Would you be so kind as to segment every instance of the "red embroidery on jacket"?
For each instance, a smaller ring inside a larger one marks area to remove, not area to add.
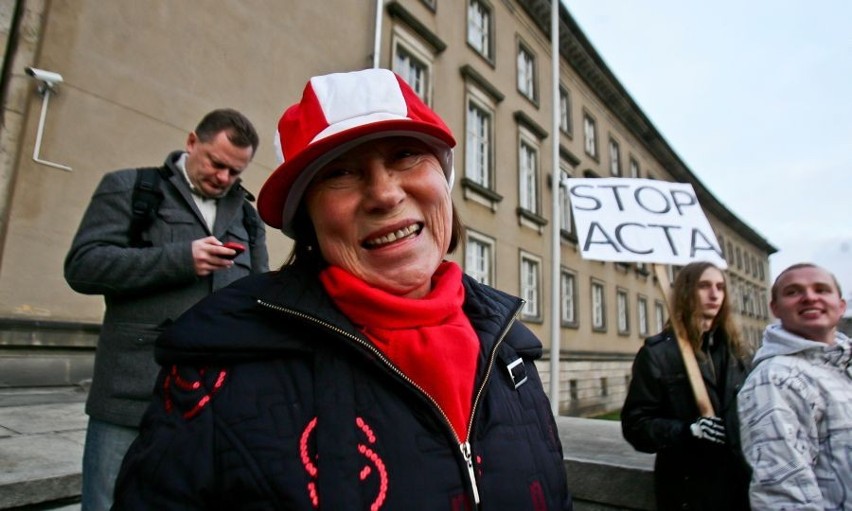
[[[465,493],[455,495],[450,498],[450,507],[451,511],[471,511],[471,505],[469,497]]]
[[[534,481],[529,485],[530,495],[533,505],[533,509],[536,511],[547,511],[547,505],[544,493],[543,487],[539,481]]]
[[[378,494],[370,505],[370,511],[377,511],[382,508],[387,496],[388,486],[388,476],[386,467],[380,455],[373,450],[368,444],[375,444],[376,437],[370,426],[359,416],[355,421],[358,429],[366,438],[366,443],[358,443],[356,447],[359,453],[369,461],[359,472],[359,481],[364,482],[375,473],[378,480]],[[312,435],[316,428],[318,418],[314,417],[308,423],[300,436],[299,445],[300,458],[305,469],[311,479],[316,479],[319,471],[315,462],[318,458],[318,454],[312,452]],[[319,508],[319,498],[317,490],[316,481],[312,480],[307,484],[307,489],[313,508]]]
[[[203,382],[206,371],[206,367],[198,370],[198,380],[188,380],[178,373],[177,365],[172,365],[169,373],[164,380],[163,384],[164,406],[167,413],[171,413],[174,406],[172,398],[172,392],[195,392],[203,388]],[[227,370],[220,370],[210,390],[203,394],[193,406],[182,414],[184,419],[190,419],[198,414],[210,401],[213,395],[217,393],[223,386],[227,375]]]

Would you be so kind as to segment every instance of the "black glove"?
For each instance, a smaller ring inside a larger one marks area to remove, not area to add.
[[[722,419],[718,417],[701,417],[694,423],[690,425],[691,434],[696,438],[706,440],[718,444],[723,445],[727,442],[726,430]]]

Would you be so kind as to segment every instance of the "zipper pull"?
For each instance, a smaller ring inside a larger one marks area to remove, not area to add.
[[[473,493],[475,504],[477,507],[480,502],[480,498],[477,485],[476,480],[472,456],[472,450],[469,442],[464,442],[460,444],[461,452],[466,464]]]

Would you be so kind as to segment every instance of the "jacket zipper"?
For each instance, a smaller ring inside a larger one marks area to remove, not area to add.
[[[467,437],[462,443],[447,416],[436,400],[391,362],[380,350],[370,343],[338,327],[313,316],[291,309],[272,304],[259,299],[257,303],[264,307],[309,321],[354,341],[377,357],[388,368],[428,399],[439,413],[458,444],[468,472],[472,492],[476,507],[480,505],[480,497],[475,474],[470,437],[477,409],[484,390],[490,378],[498,349],[518,315],[525,302],[521,300],[514,310],[510,319],[498,337],[489,355],[486,372],[482,381],[475,394],[467,430]]]

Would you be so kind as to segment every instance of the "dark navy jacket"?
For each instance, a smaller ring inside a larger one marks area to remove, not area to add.
[[[186,314],[158,340],[157,361],[163,365],[153,402],[144,419],[142,432],[126,457],[117,484],[114,510],[172,509],[417,510],[475,510],[477,496],[482,510],[571,510],[558,432],[533,361],[541,355],[541,344],[529,330],[514,320],[522,301],[464,277],[466,297],[464,308],[481,342],[469,439],[458,439],[440,409],[370,344],[334,305],[315,277],[290,270],[249,277],[207,298]]]

